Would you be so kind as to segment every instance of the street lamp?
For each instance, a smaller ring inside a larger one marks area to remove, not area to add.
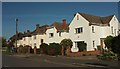
[[[18,29],[17,31],[18,23],[18,18],[15,19],[16,23],[16,49],[17,47],[17,39]]]

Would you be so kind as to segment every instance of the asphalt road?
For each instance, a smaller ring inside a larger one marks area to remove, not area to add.
[[[3,67],[71,67],[71,65],[69,65],[62,63],[63,64],[56,62],[50,62],[49,60],[45,59],[35,59],[34,57],[34,59],[26,57],[23,58],[19,57],[11,56],[3,55],[2,60],[3,63],[2,64]],[[73,65],[73,67],[74,67],[74,66]]]
[[[103,63],[102,65],[101,62],[97,60],[84,60],[78,59],[68,58],[62,57],[58,57],[52,56],[54,57],[46,56],[29,56],[31,57],[27,56],[29,57],[25,56],[23,57],[17,56],[3,55],[2,58],[2,67],[78,67],[84,69],[82,68],[91,69],[89,68],[96,69],[116,69],[116,67],[110,67],[110,66]],[[111,64],[115,66],[116,65],[115,63]],[[92,64],[93,63],[95,64]]]

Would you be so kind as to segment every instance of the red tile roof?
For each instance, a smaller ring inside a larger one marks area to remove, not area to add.
[[[69,26],[63,19],[63,23],[58,22],[54,22],[51,26],[54,26],[58,31],[58,32],[62,31],[61,32],[65,31],[69,31]]]

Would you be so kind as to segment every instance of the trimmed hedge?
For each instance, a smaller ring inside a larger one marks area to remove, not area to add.
[[[61,55],[61,51],[62,47],[60,44],[56,43],[50,43],[50,45],[48,47],[48,55]]]
[[[18,53],[27,54],[25,53],[30,53],[31,49],[32,49],[31,46],[27,45],[23,47],[21,44],[18,48]]]
[[[40,46],[40,52],[41,54],[54,55],[60,55],[61,53],[62,46],[60,44],[56,43],[50,43],[49,45],[45,43],[42,43]]]
[[[40,53],[43,54],[49,54],[47,52],[48,48],[48,44],[44,43],[43,42],[40,46]]]

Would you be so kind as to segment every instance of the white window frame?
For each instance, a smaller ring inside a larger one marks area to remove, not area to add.
[[[50,38],[54,37],[54,33],[49,33],[49,38]]]
[[[75,28],[75,33],[78,34],[83,33],[83,27],[78,27],[80,28]]]

